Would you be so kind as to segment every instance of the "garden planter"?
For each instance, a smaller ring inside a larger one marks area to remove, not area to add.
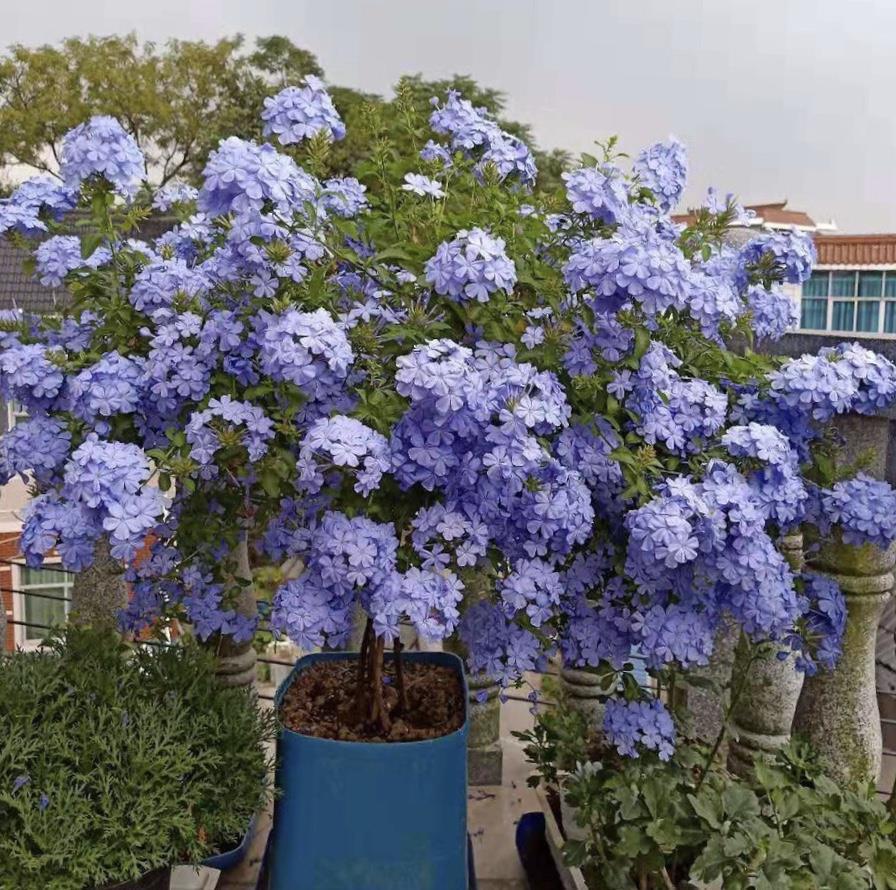
[[[245,834],[239,844],[233,848],[211,856],[204,860],[200,865],[210,868],[225,871],[235,867],[243,861],[254,836],[256,827],[256,817],[253,817],[250,821]]]
[[[171,873],[170,868],[166,867],[152,871],[135,880],[105,885],[97,890],[169,890]]]
[[[278,743],[276,800],[270,854],[268,890],[459,890],[466,890],[468,883],[466,820],[467,792],[466,753],[468,718],[466,714],[461,729],[433,740],[389,743],[343,741],[313,737],[281,727]],[[319,661],[358,657],[341,653],[317,653],[303,657],[277,692],[274,705],[278,708],[298,673]],[[451,667],[463,678],[462,661],[455,655],[442,652],[406,653],[404,663],[425,662]]]

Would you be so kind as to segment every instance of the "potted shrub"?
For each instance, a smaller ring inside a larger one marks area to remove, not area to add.
[[[55,547],[66,567],[83,569],[105,533],[134,590],[123,623],[133,631],[178,615],[221,654],[235,677],[252,676],[243,656],[259,623],[252,569],[275,562],[286,580],[273,596],[269,625],[305,650],[345,643],[358,605],[369,618],[360,654],[307,659],[280,690],[280,798],[273,857],[302,854],[290,887],[315,886],[315,868],[332,887],[353,887],[371,861],[393,884],[427,886],[420,864],[445,854],[452,865],[439,890],[463,886],[463,778],[456,750],[465,730],[461,666],[447,656],[403,658],[398,623],[407,618],[428,638],[459,635],[471,671],[506,686],[559,650],[568,666],[597,668],[618,689],[615,737],[645,737],[664,755],[674,748],[674,726],[662,703],[647,703],[623,667],[635,647],[661,683],[671,669],[706,664],[726,614],[752,638],[799,650],[804,667],[835,660],[843,630],[840,590],[791,569],[773,546],[777,534],[806,518],[820,491],[804,475],[823,421],[846,411],[874,413],[896,399],[896,367],[855,344],[787,363],[752,352],[753,339],[779,337],[793,320],[790,299],[778,285],[807,279],[815,248],[804,233],[759,232],[738,248],[725,243],[726,231],[749,217],[734,201],[711,193],[685,226],[669,216],[686,188],[684,147],[674,139],[643,150],[627,170],[613,140],[563,176],[564,188],[539,192],[533,153],[488,113],[452,91],[429,107],[406,80],[386,112],[361,115],[368,146],[352,171],[338,169],[344,125],[322,83],[313,77],[268,99],[260,111],[266,144],[230,137],[209,155],[199,189],[171,184],[155,192],[143,180],[147,166],[133,137],[112,118],[93,118],[65,136],[59,181],[25,182],[0,208],[0,228],[22,238],[50,232],[34,251],[37,274],[47,283],[64,281],[78,300],[63,319],[3,318],[0,392],[33,415],[1,439],[0,478],[31,473],[44,492],[29,505],[21,544],[32,565]],[[290,774],[292,762],[330,763],[328,775],[354,778],[335,795]],[[135,237],[151,207],[176,214],[181,224],[149,244]],[[428,744],[453,753],[425,781],[414,759]],[[80,241],[64,227],[74,206],[90,213],[92,232]],[[441,819],[426,820],[428,787],[451,787]],[[312,832],[328,825],[340,848],[308,847]],[[422,676],[441,677],[442,698],[416,687]],[[874,508],[896,504],[887,491]]]
[[[191,642],[176,647],[129,650],[113,634],[73,628],[35,652],[21,652],[0,661],[0,716],[6,737],[0,752],[0,851],[0,885],[85,890],[120,888],[126,890],[167,890],[170,866],[196,862],[238,843],[253,815],[263,808],[270,795],[266,747],[273,739],[273,718],[259,711],[246,691],[225,688],[216,682],[211,656]]]

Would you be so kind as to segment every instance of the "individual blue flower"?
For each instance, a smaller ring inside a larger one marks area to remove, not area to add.
[[[424,197],[428,196],[436,199],[445,197],[445,193],[441,185],[438,181],[419,173],[407,173],[404,178],[404,182],[401,189],[415,194]]]
[[[334,140],[341,140],[345,135],[345,127],[322,80],[312,75],[304,77],[302,87],[286,87],[274,96],[265,99],[261,117],[264,125],[263,131],[265,136],[275,135],[281,145],[295,144],[321,133]]]
[[[108,116],[95,116],[68,132],[63,139],[60,162],[60,170],[63,181],[69,188],[78,188],[93,177],[101,177],[111,184],[122,196],[131,197],[145,174],[145,159],[135,139],[125,131],[115,118]]]

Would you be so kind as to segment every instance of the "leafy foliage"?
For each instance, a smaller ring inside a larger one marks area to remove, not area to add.
[[[582,714],[565,708],[539,717],[533,730],[518,734],[536,771],[529,784],[560,785],[586,834],[585,840],[568,842],[563,853],[569,863],[582,868],[594,890],[622,890],[640,888],[667,890],[695,880],[711,884],[718,879],[726,890],[888,890],[896,886],[896,824],[872,788],[844,789],[825,776],[819,762],[805,744],[794,740],[771,761],[757,763],[754,780],[744,781],[715,764],[707,770],[707,749],[695,743],[681,744],[670,762],[646,753],[637,759],[621,758],[601,741]]]
[[[233,848],[270,795],[266,747],[275,731],[272,715],[259,710],[247,691],[222,687],[215,678],[212,657],[194,644],[152,650],[127,648],[112,634],[72,627],[39,652],[20,652],[0,662],[0,721],[4,728],[0,751],[0,875],[2,886],[76,890],[135,878],[154,868],[180,863],[197,863],[215,851]]]

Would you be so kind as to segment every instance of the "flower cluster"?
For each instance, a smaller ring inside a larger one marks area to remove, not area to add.
[[[835,483],[832,488],[820,491],[821,515],[818,519],[823,526],[830,524],[837,526],[845,543],[854,545],[873,544],[883,549],[889,548],[896,540],[896,494],[889,484],[875,479],[865,474],[859,474],[855,478]]]
[[[806,573],[801,576],[803,594],[808,604],[804,612],[800,633],[792,635],[788,641],[797,653],[796,662],[798,669],[811,676],[817,673],[818,669],[833,670],[842,652],[842,642],[845,630],[847,614],[844,598],[839,586],[833,579],[814,573]]]
[[[529,149],[520,139],[505,132],[491,119],[484,108],[475,108],[469,100],[463,99],[456,91],[450,91],[444,104],[440,105],[438,99],[431,100],[435,109],[429,118],[434,132],[451,136],[451,150],[478,155],[478,168],[483,171],[487,164],[496,169],[501,180],[514,176],[524,185],[534,184],[537,172],[534,160]],[[429,157],[438,156],[438,148],[430,148]],[[451,160],[443,156],[442,160]]]
[[[113,186],[116,191],[126,197],[131,197],[145,174],[145,159],[135,139],[125,131],[116,119],[108,116],[96,116],[67,133],[63,141],[60,160],[60,172],[64,182],[70,189],[77,189],[85,182],[99,176]]]
[[[341,140],[345,135],[345,127],[322,81],[313,75],[307,75],[304,80],[304,87],[287,87],[274,96],[264,99],[264,109],[261,114],[265,136],[275,135],[282,146],[299,143],[320,133],[325,133],[330,139]]]
[[[434,288],[438,294],[447,295],[458,302],[470,301],[487,302],[491,296],[499,291],[511,293],[516,282],[516,270],[514,262],[506,256],[504,240],[493,236],[481,229],[461,230],[453,240],[440,244],[436,253],[425,265],[426,279]]]
[[[671,137],[668,142],[655,144],[643,150],[638,156],[633,166],[633,170],[640,183],[652,191],[662,209],[668,211],[677,205],[685,189],[688,173],[688,165],[685,147],[676,138]]]
[[[615,746],[622,756],[637,757],[642,749],[656,751],[661,760],[669,760],[674,750],[675,729],[673,720],[663,704],[657,698],[648,702],[642,701],[628,702],[621,700],[611,700],[607,702],[603,724],[603,728],[609,742]]]
[[[192,414],[185,428],[186,440],[191,446],[190,456],[204,469],[211,470],[216,452],[225,447],[245,447],[250,461],[256,461],[264,456],[273,435],[273,423],[259,407],[235,400],[226,395],[218,399],[210,399],[207,408]]]
[[[627,186],[620,169],[608,163],[601,166],[585,167],[561,175],[566,183],[566,195],[575,212],[586,214],[596,220],[611,224],[622,222],[625,217],[629,206]]]
[[[325,483],[324,469],[346,467],[354,471],[356,479],[354,487],[359,494],[368,495],[377,488],[384,473],[390,469],[391,463],[386,438],[354,418],[339,415],[328,418],[320,418],[309,426],[299,453],[298,464],[300,486],[311,493],[317,493]]]

